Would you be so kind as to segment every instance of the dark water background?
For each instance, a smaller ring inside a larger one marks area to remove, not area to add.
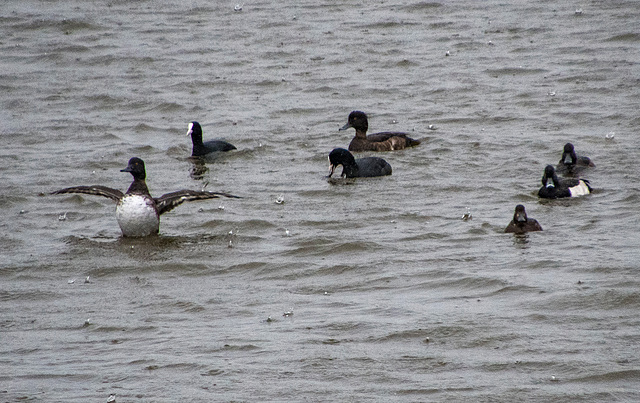
[[[118,402],[141,401],[346,401],[350,402],[497,401],[611,402],[640,400],[640,266],[639,215],[640,8],[637,1],[441,1],[319,1],[245,2],[242,12],[234,12],[234,1],[9,1],[0,4],[0,208],[0,401],[101,402],[114,392]],[[120,171],[132,155],[145,159],[150,190],[156,195],[183,188],[233,192],[244,199],[187,203],[162,217],[160,237],[140,240],[121,239],[110,200],[87,195],[48,196],[49,192],[66,186],[98,184],[126,190],[131,176]],[[402,130],[424,141],[418,148],[381,154],[393,167],[392,177],[327,182],[329,150],[349,143],[354,131],[337,132],[354,108],[368,112],[371,131]],[[539,201],[536,194],[545,164],[556,163],[567,140],[598,165],[587,176],[596,192],[579,200]],[[239,149],[207,163],[205,172],[196,175],[185,130],[192,119],[202,122],[205,139],[226,138]],[[545,230],[519,238],[502,232],[520,202]]]

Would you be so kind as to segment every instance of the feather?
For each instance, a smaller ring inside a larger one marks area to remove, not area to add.
[[[189,201],[209,199],[222,197],[235,198],[240,198],[240,197],[225,193],[203,191],[185,190],[187,189],[168,193],[154,199],[159,213],[160,215],[169,211],[170,211],[184,202]]]
[[[51,194],[79,193],[85,194],[96,195],[106,197],[111,199],[117,202],[122,198],[124,194],[119,190],[99,185],[93,185],[91,186],[78,186],[66,188],[52,192]]]

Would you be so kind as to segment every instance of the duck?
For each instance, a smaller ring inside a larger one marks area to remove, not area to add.
[[[523,234],[527,232],[542,231],[542,228],[536,219],[528,218],[524,205],[518,204],[515,208],[513,219],[504,230],[505,233]]]
[[[329,153],[330,169],[330,173],[328,177],[332,176],[336,168],[341,164],[343,168],[341,177],[351,178],[360,177],[373,177],[391,175],[392,169],[389,163],[383,159],[378,157],[368,157],[360,158],[356,160],[351,152],[343,148],[336,148]]]
[[[192,157],[202,157],[209,154],[217,152],[224,152],[237,149],[234,145],[222,140],[211,140],[203,143],[201,125],[196,121],[189,122],[187,135],[192,137]]]
[[[51,194],[81,193],[106,197],[112,199],[117,203],[115,213],[117,221],[124,237],[143,237],[158,234],[159,230],[160,215],[170,211],[185,201],[191,201],[223,197],[232,198],[240,198],[231,194],[206,191],[197,191],[185,189],[165,194],[155,198],[151,196],[145,181],[146,173],[144,161],[136,156],[128,160],[128,166],[120,171],[127,172],[133,176],[133,181],[124,195],[120,190],[98,185],[69,187],[52,192]]]
[[[356,134],[348,146],[348,150],[353,152],[372,151],[387,151],[400,150],[408,147],[412,147],[420,144],[420,140],[415,140],[409,137],[406,133],[398,132],[383,132],[366,135],[368,128],[368,119],[366,114],[361,111],[352,111],[348,117],[348,121],[339,131],[347,130],[349,128],[355,128]]]
[[[557,173],[573,175],[578,174],[590,167],[596,167],[589,157],[583,156],[577,156],[573,143],[566,143],[564,146],[562,156],[556,168]]]
[[[567,178],[560,180],[557,175],[555,169],[552,165],[546,165],[542,179],[542,187],[539,189],[538,196],[542,198],[552,199],[570,197],[576,197],[586,195],[591,193],[592,189],[588,180],[587,179]]]

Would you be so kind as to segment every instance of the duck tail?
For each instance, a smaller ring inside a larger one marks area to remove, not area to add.
[[[413,147],[418,145],[422,142],[419,140],[417,140],[407,137],[407,147]]]

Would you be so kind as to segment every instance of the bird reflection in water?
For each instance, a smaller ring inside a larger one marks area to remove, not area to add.
[[[525,249],[529,248],[529,244],[530,240],[529,235],[528,233],[525,233],[521,234],[513,234],[513,245],[519,249]]]
[[[209,170],[204,159],[200,157],[191,157],[189,159],[192,164],[190,171],[190,177],[195,180],[202,180]]]

